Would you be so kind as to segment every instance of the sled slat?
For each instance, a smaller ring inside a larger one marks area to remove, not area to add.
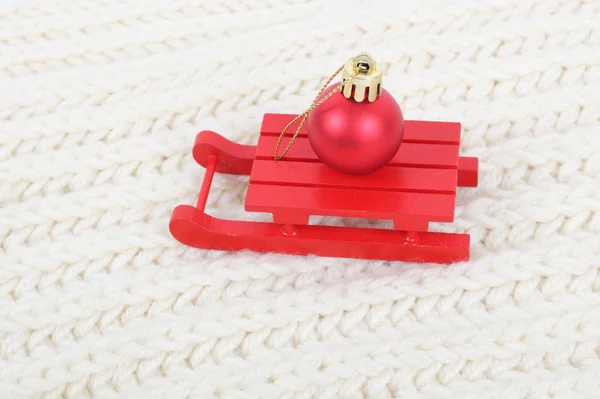
[[[282,214],[289,212],[296,214],[385,219],[397,219],[404,215],[414,220],[419,219],[425,221],[452,222],[454,218],[455,194],[443,194],[362,190],[331,188],[272,185],[258,184],[254,183],[249,185],[246,197],[245,207],[247,211],[274,213]]]
[[[460,140],[461,124],[457,122],[443,122],[433,121],[407,120],[404,123],[404,131],[403,142],[420,142],[433,144],[434,143],[460,145]]]
[[[456,192],[457,173],[456,169],[413,168],[407,167],[385,167],[369,175],[369,177],[351,175],[338,172],[321,163],[291,162],[276,162],[272,160],[255,160],[250,180],[251,183],[273,184],[312,187],[361,189],[382,191],[415,192],[452,194]]]
[[[433,168],[451,168],[456,169],[458,164],[459,144],[452,145],[403,142],[398,152],[389,164],[389,166],[393,166]],[[281,162],[295,161],[310,162],[320,162],[311,147],[308,139],[297,137],[294,142],[289,151]],[[258,142],[256,154],[256,159],[265,160],[274,160],[274,151],[278,138],[274,136],[261,136]],[[289,138],[284,138],[280,146],[285,147],[289,141]]]
[[[424,121],[414,120],[404,120],[404,133],[403,142],[416,142],[446,144],[460,144],[461,123],[456,122]],[[286,114],[265,114],[261,129],[261,135],[275,136],[279,136],[283,129],[296,115]],[[292,136],[295,132],[301,120],[299,119],[287,129],[285,136]],[[307,124],[305,123],[299,133],[298,137],[307,137]]]

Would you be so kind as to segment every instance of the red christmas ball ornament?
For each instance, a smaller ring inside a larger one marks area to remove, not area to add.
[[[371,173],[388,164],[398,151],[402,141],[404,128],[404,119],[399,105],[390,93],[381,87],[382,75],[380,68],[368,54],[362,54],[350,60],[344,64],[342,84],[329,85],[314,101],[315,106],[308,115],[307,120],[308,137],[313,150],[322,162],[335,170],[350,174],[366,174]]]

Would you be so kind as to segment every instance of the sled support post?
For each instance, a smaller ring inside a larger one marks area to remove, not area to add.
[[[217,163],[217,156],[213,154],[209,156],[208,160],[205,174],[199,195],[196,207],[199,211],[204,211],[209,193],[213,177],[216,169]]]

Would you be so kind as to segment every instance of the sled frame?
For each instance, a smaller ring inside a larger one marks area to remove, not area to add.
[[[173,211],[169,225],[170,232],[179,242],[190,247],[213,250],[236,251],[245,250],[296,255],[312,255],[332,257],[446,264],[469,260],[470,238],[468,234],[430,232],[423,228],[403,231],[397,223],[393,229],[316,225],[308,225],[308,217],[295,223],[293,218],[279,218],[274,214],[274,222],[265,222],[230,220],[210,216],[205,210],[214,174],[218,173],[251,176],[262,149],[257,146],[237,144],[212,131],[205,130],[197,134],[193,149],[193,156],[196,162],[206,168],[196,205],[178,205]],[[458,157],[456,168],[456,185],[460,187],[476,187],[478,176],[478,159],[470,157]],[[261,133],[269,130],[268,121],[291,118],[295,115],[270,114],[265,116]],[[257,212],[266,210],[261,208]]]

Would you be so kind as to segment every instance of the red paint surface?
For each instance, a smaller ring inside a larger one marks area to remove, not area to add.
[[[211,131],[203,131],[197,135],[193,151],[194,160],[208,168],[198,201],[198,207],[182,205],[175,208],[169,225],[172,235],[183,244],[199,248],[227,250],[247,250],[293,254],[442,263],[461,261],[469,258],[469,235],[426,232],[430,221],[451,222],[454,217],[454,205],[457,186],[477,187],[478,171],[478,158],[459,157],[460,124],[422,121],[405,121],[405,141],[389,166],[365,176],[346,175],[333,170],[320,163],[304,136],[297,139],[283,161],[273,162],[273,154],[278,134],[295,115],[279,115],[267,114],[264,119],[258,147],[235,144]],[[203,212],[214,172],[251,175],[245,207],[249,210],[273,213],[274,223],[265,223],[218,219]],[[395,230],[307,225],[310,215],[361,217],[394,220]]]

